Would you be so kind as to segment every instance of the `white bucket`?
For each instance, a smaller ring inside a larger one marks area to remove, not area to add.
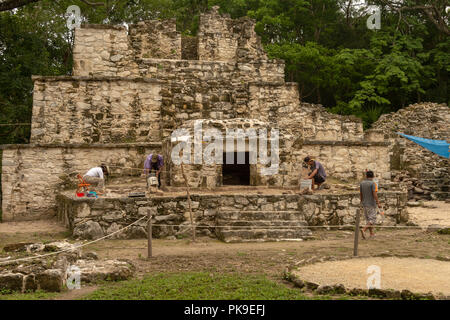
[[[306,179],[304,180],[300,180],[300,190],[307,188],[310,190],[312,189],[312,180],[310,179]]]

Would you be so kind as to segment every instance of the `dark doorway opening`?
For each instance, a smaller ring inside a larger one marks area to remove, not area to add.
[[[239,154],[244,154],[245,158],[245,164],[237,164],[238,152],[233,152],[234,164],[227,164],[227,155],[226,151],[223,155],[222,175],[223,179],[222,181],[223,185],[250,185],[250,169],[249,156],[249,152],[243,152]]]

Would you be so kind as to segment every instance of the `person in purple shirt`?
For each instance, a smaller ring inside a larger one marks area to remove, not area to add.
[[[321,190],[322,186],[326,179],[326,173],[324,168],[322,164],[311,157],[307,156],[304,160],[304,161],[309,167],[311,171],[311,172],[307,178],[308,179],[312,179],[312,188],[314,191],[314,185],[317,185],[318,189]]]
[[[155,152],[151,153],[153,154],[148,155],[144,163],[144,174],[147,178],[147,188],[149,183],[148,179],[150,175],[150,173],[154,172],[155,173],[158,180],[158,188],[162,187],[161,186],[161,182],[160,173],[164,165],[163,156]]]

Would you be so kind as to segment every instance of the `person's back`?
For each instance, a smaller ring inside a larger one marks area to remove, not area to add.
[[[322,164],[318,161],[314,161],[314,168],[317,168],[318,170],[318,172],[317,172],[319,176],[325,180],[327,176],[324,168]]]
[[[374,191],[377,191],[377,187],[374,181],[367,179],[360,183],[360,189],[362,197],[362,203],[364,207],[376,207],[377,205],[376,200],[373,194]]]
[[[99,167],[94,167],[87,171],[83,178],[87,183],[96,185],[97,187],[101,189],[100,193],[104,193],[105,191],[105,175],[108,175],[108,170],[106,166],[102,165]]]
[[[361,203],[363,207],[365,218],[368,224],[361,230],[361,234],[364,240],[365,238],[365,231],[369,228],[371,237],[375,236],[374,235],[374,230],[373,226],[376,224],[377,214],[377,207],[380,208],[380,206],[377,193],[378,189],[377,184],[373,180],[375,174],[371,171],[366,171],[366,179],[360,183],[360,197]]]
[[[103,173],[103,171],[101,167],[94,167],[87,171],[87,174],[86,172],[85,176],[96,177],[103,179],[104,178]]]

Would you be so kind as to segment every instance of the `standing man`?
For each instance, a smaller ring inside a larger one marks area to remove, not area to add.
[[[161,182],[160,173],[164,165],[163,158],[163,156],[158,154],[155,150],[152,154],[148,155],[145,161],[144,166],[144,174],[147,178],[147,187],[148,189],[150,185],[149,183],[150,173],[154,172],[155,173],[158,180],[158,188],[162,187],[161,186]]]
[[[322,188],[322,184],[325,182],[326,178],[326,174],[325,170],[323,166],[320,162],[316,161],[311,157],[307,156],[308,157],[304,158],[304,162],[308,165],[311,171],[307,178],[305,179],[312,179],[312,190],[314,190],[314,185],[318,185],[317,186],[320,191]]]
[[[83,180],[87,183],[94,185],[100,189],[101,193],[105,193],[105,176],[108,176],[109,173],[106,165],[103,164],[99,166],[91,168],[83,177]]]
[[[375,225],[377,216],[377,207],[380,208],[379,200],[377,194],[378,188],[377,184],[373,180],[375,174],[371,171],[366,171],[366,179],[360,183],[360,197],[361,203],[363,207],[366,221],[366,225],[361,231],[362,238],[366,240],[365,232],[368,228],[370,232],[370,237],[374,237],[374,230],[373,226]]]

